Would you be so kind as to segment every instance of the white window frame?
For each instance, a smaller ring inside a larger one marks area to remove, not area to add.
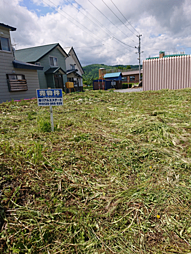
[[[49,56],[49,60],[51,68],[52,67],[58,67],[58,58],[53,56]],[[53,61],[54,63],[54,59],[56,59],[57,65],[52,65],[51,62],[51,58],[53,58]]]
[[[6,37],[0,36],[0,51],[8,52],[12,52],[11,51],[10,39]],[[1,44],[1,38],[6,39],[7,39],[8,43],[9,50],[2,49]]]

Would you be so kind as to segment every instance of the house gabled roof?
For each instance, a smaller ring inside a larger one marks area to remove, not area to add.
[[[78,63],[81,70],[81,73],[84,74],[84,72],[83,67],[82,67],[80,62],[73,47],[68,47],[64,48],[64,49],[69,56],[73,50],[73,52],[75,57]]]
[[[56,44],[52,44],[40,46],[28,48],[17,50],[15,52],[15,56],[17,60],[20,60],[26,62],[38,62],[39,60],[50,52],[57,47],[59,47],[60,51],[62,52],[65,57],[68,57],[68,55],[60,45],[59,43],[54,43]]]
[[[69,54],[69,53],[72,48],[73,47],[65,47],[64,49],[67,54]]]
[[[79,70],[76,69],[74,70],[69,70],[65,73],[68,75],[72,73],[75,74],[73,75],[81,78],[82,78],[82,76],[76,72]]]
[[[63,73],[61,74],[66,74],[66,72],[60,67],[52,67],[48,69],[45,73],[46,74],[54,74],[58,72]]]
[[[13,27],[5,24],[4,23],[0,23],[0,26],[11,30],[12,31],[16,31],[16,28]]]
[[[120,76],[121,76],[121,72],[118,72],[114,73],[108,73],[104,75],[104,78],[116,78]]]

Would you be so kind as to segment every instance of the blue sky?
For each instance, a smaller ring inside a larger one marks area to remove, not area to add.
[[[39,17],[43,15],[47,15],[45,14],[50,13],[54,12],[54,8],[49,7],[41,4],[38,5],[36,4],[31,0],[23,0],[20,2],[20,6],[24,6],[25,7],[30,11],[35,12]]]

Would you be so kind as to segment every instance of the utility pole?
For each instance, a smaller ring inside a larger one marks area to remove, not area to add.
[[[141,37],[143,35],[137,35],[137,36],[139,39],[139,46],[138,47],[134,47],[138,49],[139,59],[138,57],[139,63],[139,84],[141,80],[141,54],[142,52],[143,54],[143,50],[141,53]]]

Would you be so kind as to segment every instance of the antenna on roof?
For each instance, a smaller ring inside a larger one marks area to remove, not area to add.
[[[17,43],[16,42],[14,37],[13,39],[14,43],[12,43],[12,48],[13,46],[15,50],[16,48]]]
[[[15,43],[15,39],[13,38],[14,43],[12,45],[11,43],[12,49],[12,50],[14,58],[15,60],[15,52],[17,43]]]

